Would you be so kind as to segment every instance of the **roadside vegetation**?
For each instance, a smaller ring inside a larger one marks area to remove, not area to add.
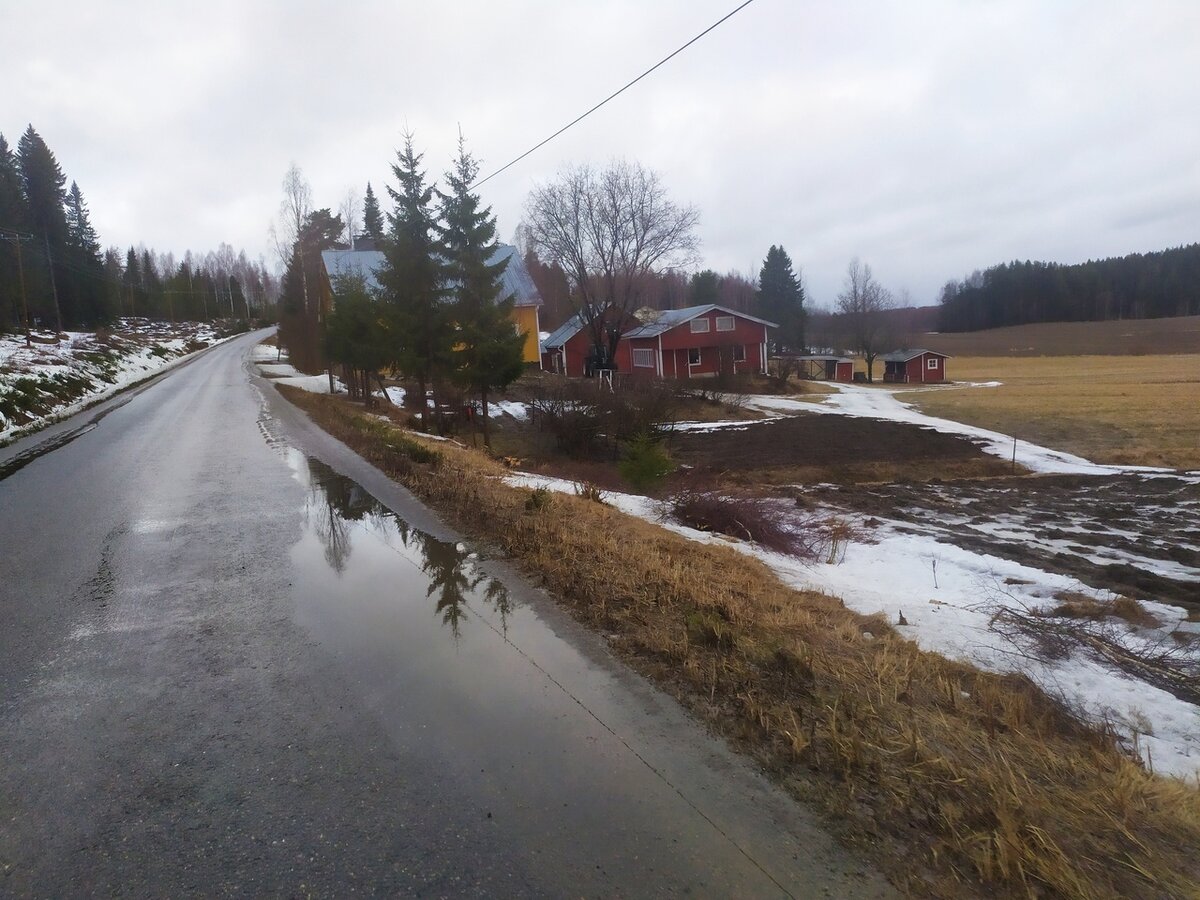
[[[1200,880],[1200,792],[1185,783],[1153,776],[1121,749],[1115,733],[1085,725],[1023,677],[990,674],[918,649],[879,617],[855,615],[834,598],[788,588],[762,563],[721,545],[702,545],[611,508],[594,487],[578,496],[510,487],[501,480],[510,470],[487,455],[443,441],[434,443],[342,399],[280,389],[321,425],[437,509],[453,526],[504,553],[585,623],[609,637],[614,651],[669,690],[736,744],[757,757],[796,796],[824,810],[830,827],[881,865],[899,887],[917,894],[937,896],[1192,897]]]
[[[952,377],[957,381],[1002,381],[1001,386],[912,392],[900,396],[926,413],[1014,435],[1020,439],[1070,452],[1100,463],[1159,466],[1190,469],[1200,468],[1200,356],[1195,353],[1158,356],[1052,356],[1016,359],[1009,357],[968,357],[952,359]]]
[[[246,322],[232,320],[174,325],[140,319],[121,319],[112,325],[92,333],[31,332],[28,344],[23,336],[0,336],[0,445],[45,425],[66,412],[106,397],[144,378],[172,360],[205,348],[218,339],[247,330]]]

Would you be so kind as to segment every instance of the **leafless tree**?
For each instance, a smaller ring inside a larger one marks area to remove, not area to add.
[[[535,187],[526,201],[522,237],[544,262],[560,266],[571,282],[578,310],[591,335],[594,351],[601,362],[611,362],[615,353],[621,326],[643,302],[642,294],[648,275],[694,262],[698,243],[695,229],[700,214],[694,206],[680,206],[670,199],[658,175],[635,162],[616,160],[601,170],[586,164],[564,169],[555,180]]]
[[[838,310],[843,316],[853,348],[862,355],[867,365],[868,381],[873,381],[873,365],[884,344],[889,338],[886,311],[893,307],[894,301],[891,292],[876,281],[870,266],[855,258],[849,263],[843,291],[838,298]]]
[[[305,224],[313,211],[311,186],[298,166],[293,162],[286,173],[282,184],[283,196],[278,215],[278,230],[273,223],[269,230],[282,267],[286,269],[293,252],[299,252],[305,311],[310,310],[309,294],[303,256],[303,243],[300,239]]]
[[[359,217],[360,203],[356,191],[352,188],[347,190],[346,194],[339,208],[340,213],[346,229],[346,242],[351,250],[355,250],[355,232]]]

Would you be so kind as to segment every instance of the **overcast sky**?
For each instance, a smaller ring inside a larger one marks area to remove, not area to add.
[[[869,262],[884,283],[921,304],[934,302],[944,281],[1008,259],[1084,260],[1200,241],[1200,2],[1065,2],[1004,0],[813,3],[757,0],[633,89],[482,188],[507,241],[519,223],[526,193],[567,163],[629,157],[659,171],[676,200],[698,206],[704,266],[756,273],[770,244],[785,246],[819,306],[833,303],[852,255]],[[104,244],[144,243],[160,250],[213,250],[221,240],[270,259],[267,229],[279,206],[281,177],[294,160],[312,182],[316,204],[336,208],[347,192],[371,181],[382,199],[402,130],[412,129],[432,176],[447,169],[460,125],[487,172],[515,157],[736,6],[737,0],[354,2],[211,0],[201,3],[25,3],[5,0],[0,128],[13,146],[31,122],[84,192]]]

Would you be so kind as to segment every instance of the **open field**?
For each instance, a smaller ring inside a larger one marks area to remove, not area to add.
[[[457,527],[510,558],[584,622],[610,636],[614,651],[672,691],[715,728],[756,756],[796,795],[824,810],[832,827],[887,868],[900,888],[927,896],[1057,896],[1072,897],[1189,896],[1200,877],[1193,849],[1200,843],[1200,794],[1192,786],[1151,776],[1116,747],[1114,735],[1082,725],[1023,677],[990,674],[919,649],[879,617],[858,616],[832,597],[786,587],[768,567],[725,546],[700,544],[591,500],[508,486],[500,480],[505,470],[482,453],[423,439],[340,399],[282,389],[317,422],[412,490]]]
[[[1189,469],[1200,468],[1200,355],[1179,354],[1167,356],[1055,356],[1015,359],[1011,357],[965,357],[952,359],[947,369],[954,381],[1003,382],[1000,387],[942,388],[902,393],[900,397],[926,413],[1010,434],[1020,439],[1076,454],[1100,463],[1161,466]]]
[[[960,333],[916,334],[910,338],[911,344],[956,356],[1048,356],[1200,354],[1200,316],[1171,318],[1069,323],[1042,323]],[[959,377],[955,364],[950,371],[953,377]]]

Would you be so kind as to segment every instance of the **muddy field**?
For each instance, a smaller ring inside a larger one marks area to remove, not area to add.
[[[1109,477],[1077,476],[1047,476],[920,484],[824,485],[803,489],[800,502],[819,502],[878,518],[899,522],[916,532],[935,535],[939,540],[1076,578],[1091,588],[1180,605],[1200,616],[1200,484],[1196,479],[1126,475]]]
[[[1010,464],[984,453],[970,440],[911,425],[856,417],[804,414],[716,430],[676,432],[670,440],[673,459],[699,473],[720,474],[734,481],[856,481],[911,477],[925,479],[939,475],[984,476],[1011,474]]]

